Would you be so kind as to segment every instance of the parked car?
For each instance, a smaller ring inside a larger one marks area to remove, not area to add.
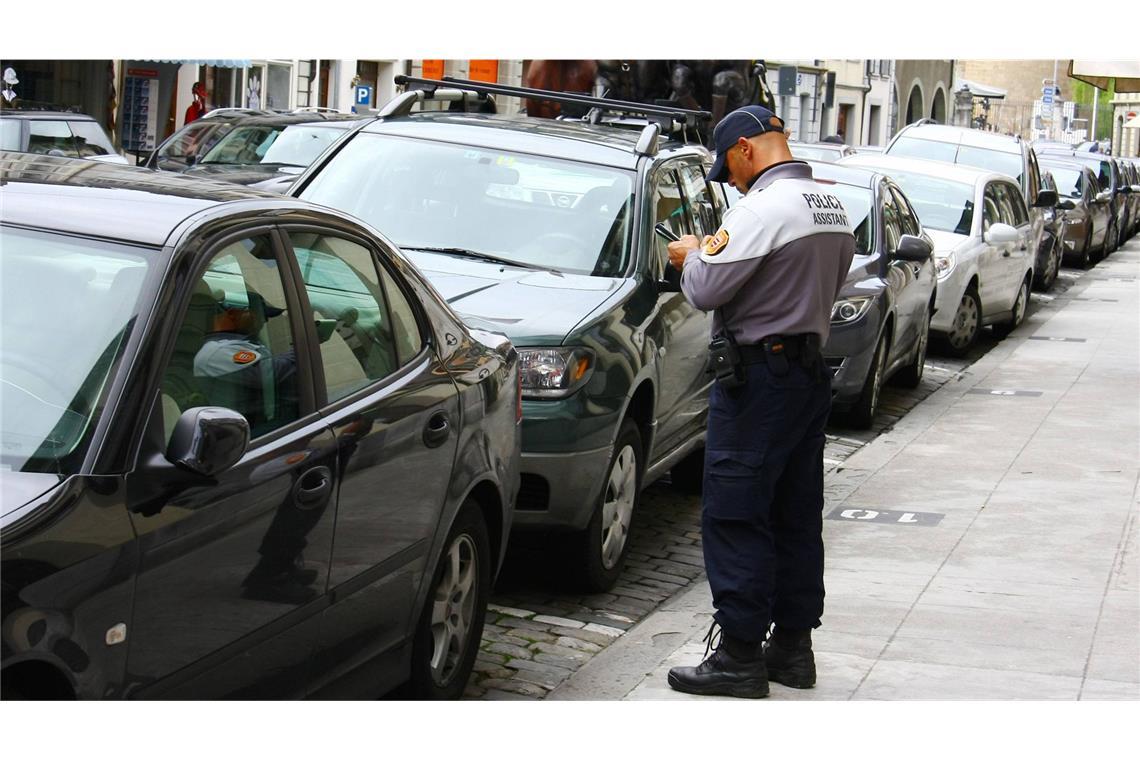
[[[0,150],[55,156],[83,158],[110,163],[129,164],[128,160],[115,150],[109,137],[101,125],[92,117],[86,114],[58,111],[3,109],[0,113]]]
[[[262,117],[237,124],[184,173],[190,176],[221,180],[275,192],[284,192],[308,165],[349,129],[359,124],[361,117],[343,114],[333,114],[320,121],[291,122],[295,115]]]
[[[1063,230],[1063,221],[1062,210],[1055,206],[1043,208],[1043,216],[1044,220],[1043,229],[1042,247],[1058,251],[1057,258],[1055,263],[1058,268],[1064,259]],[[1042,188],[1058,193],[1056,180],[1042,162],[1039,166],[1042,174]]]
[[[1033,273],[1032,226],[1020,189],[1006,174],[929,160],[881,156],[855,156],[842,160],[842,165],[868,167],[885,174],[900,186],[934,244],[935,267],[938,277],[936,308],[931,327],[946,352],[959,357],[968,353],[983,325],[992,325],[995,335],[1003,338],[1023,321],[1029,301]]]
[[[2,698],[266,698],[376,695],[406,682],[409,696],[455,697],[462,693],[479,644],[487,597],[502,558],[517,488],[520,432],[517,355],[503,335],[465,326],[391,243],[342,213],[237,186],[85,161],[0,152],[3,351],[0,393],[3,619]]]
[[[840,143],[806,143],[795,141],[788,141],[789,148],[794,156],[799,159],[826,162],[834,162],[839,159],[857,153],[851,147]]]
[[[1066,257],[1074,259],[1080,267],[1086,267],[1093,262],[1092,255],[1094,251],[1103,252],[1112,216],[1111,193],[1107,190],[1101,191],[1095,175],[1089,167],[1082,163],[1068,160],[1055,159],[1047,155],[1041,161],[1041,169],[1052,174],[1056,181],[1059,198],[1057,208],[1062,224],[1061,237]]]
[[[184,125],[163,141],[141,164],[148,168],[181,173],[192,166],[237,124],[252,118],[272,115],[274,112],[239,108],[219,108],[208,112],[200,118]]]
[[[1131,187],[1121,175],[1120,165],[1115,158],[1106,154],[1089,152],[1078,150],[1066,150],[1049,148],[1042,154],[1054,158],[1079,161],[1093,170],[1102,191],[1108,190],[1112,195],[1111,207],[1112,215],[1103,255],[1108,255],[1115,251],[1127,237],[1127,232],[1130,228],[1128,198],[1131,193]]]
[[[1129,199],[1131,206],[1129,214],[1131,225],[1129,236],[1134,235],[1140,228],[1140,165],[1135,158],[1128,158],[1120,157],[1119,162],[1125,171],[1125,180],[1128,184],[1130,189]]]
[[[1056,194],[1042,186],[1037,156],[1030,144],[1020,138],[980,130],[925,122],[908,125],[898,132],[885,149],[885,155],[944,161],[1001,173],[1015,179],[1021,189],[1024,203],[1030,212],[1030,248],[1035,254],[1034,271],[1035,275],[1034,288],[1047,292],[1056,279],[1062,256],[1060,245],[1044,236],[1045,210],[1056,205]]]
[[[933,241],[928,237],[901,189],[881,172],[821,162],[811,162],[815,178],[835,183],[828,187],[842,202],[856,235],[856,252],[847,279],[832,310],[830,337],[822,352],[833,373],[833,409],[855,427],[869,427],[877,410],[881,387],[893,375],[906,387],[917,387],[921,381],[928,344],[929,328],[936,301],[936,277],[932,259]]]
[[[884,152],[885,146],[879,145],[862,145],[855,148],[855,153],[860,154],[880,154]]]
[[[520,352],[523,383],[522,487],[514,524],[517,532],[541,533],[568,551],[558,559],[569,576],[585,589],[611,588],[622,570],[641,487],[673,468],[673,483],[699,484],[710,377],[705,371],[711,316],[692,307],[669,277],[667,241],[653,231],[659,222],[675,234],[714,235],[725,207],[721,187],[706,181],[712,158],[703,146],[676,141],[644,118],[618,119],[624,126],[532,117],[411,110],[422,100],[507,90],[496,85],[396,79],[412,88],[381,109],[379,118],[348,135],[314,163],[289,191],[292,195],[359,216],[393,239],[468,323],[504,330]],[[621,105],[598,100],[600,110]]]

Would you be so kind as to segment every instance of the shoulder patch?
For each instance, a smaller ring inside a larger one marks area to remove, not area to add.
[[[704,248],[703,252],[707,255],[712,256],[717,254],[726,246],[729,241],[729,234],[727,230],[722,228],[708,241]]]
[[[237,364],[248,364],[257,360],[259,355],[251,351],[242,350],[234,354],[232,358],[233,362]]]

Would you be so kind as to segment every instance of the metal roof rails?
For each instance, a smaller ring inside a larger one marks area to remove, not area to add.
[[[483,96],[498,95],[553,102],[569,105],[588,106],[590,110],[583,120],[594,124],[609,123],[620,126],[621,118],[603,118],[605,114],[629,115],[647,117],[651,122],[643,127],[635,149],[641,155],[653,155],[657,150],[658,138],[663,128],[671,131],[678,122],[683,132],[711,119],[711,112],[594,97],[585,95],[511,86],[445,77],[440,81],[399,75],[394,80],[397,85],[413,88],[388,103],[378,115],[382,117],[408,114],[416,103],[428,99],[457,101],[469,97],[471,93]]]

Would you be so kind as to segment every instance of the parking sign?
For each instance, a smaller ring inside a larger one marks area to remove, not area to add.
[[[373,86],[360,85],[355,87],[355,106],[370,106],[372,101]]]

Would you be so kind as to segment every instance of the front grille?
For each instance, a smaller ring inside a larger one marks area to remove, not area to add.
[[[516,507],[517,511],[546,511],[549,506],[549,485],[545,478],[538,475],[523,473],[520,479],[520,487]]]

